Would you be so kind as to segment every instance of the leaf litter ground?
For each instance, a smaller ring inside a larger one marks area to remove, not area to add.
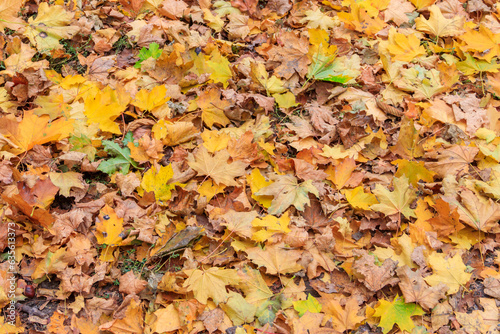
[[[174,0],[62,1],[7,0],[0,3],[0,151],[1,223],[0,305],[3,309],[0,333],[399,333],[498,333],[500,297],[500,70],[500,5],[493,1],[426,0],[300,1],[192,1]],[[16,281],[16,290],[9,289],[12,276]]]

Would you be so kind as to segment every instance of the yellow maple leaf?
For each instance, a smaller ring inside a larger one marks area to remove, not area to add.
[[[101,244],[105,244],[109,246],[120,246],[124,238],[123,229],[123,218],[118,218],[114,210],[109,206],[107,205],[100,211],[99,220],[96,224],[96,230],[94,233],[98,243]]]
[[[268,196],[264,195],[260,196],[254,194],[261,189],[266,187],[273,183],[272,181],[267,181],[258,168],[254,168],[250,174],[246,178],[251,190],[252,194],[252,198],[258,202],[266,208],[269,208],[273,200],[273,196]]]
[[[116,134],[121,134],[119,125],[113,121],[126,109],[126,105],[120,104],[116,96],[116,92],[107,86],[104,90],[96,92],[96,94],[92,96],[88,96],[84,100],[84,104],[85,108],[84,113],[87,118],[87,123],[90,125],[95,123],[99,124],[99,129],[105,132],[108,132]]]
[[[428,7],[432,5],[437,1],[435,0],[408,0],[418,9],[420,9]]]
[[[213,153],[227,148],[230,138],[231,138],[229,134],[219,131],[213,130],[215,131],[208,130],[206,129],[202,132],[201,137],[203,140],[203,146],[211,153]]]
[[[291,231],[288,227],[290,222],[290,218],[287,211],[282,216],[278,218],[272,215],[267,215],[262,218],[258,218],[254,219],[251,223],[254,228],[258,228],[259,230],[253,233],[251,239],[259,242],[263,242],[267,240],[272,236],[277,233],[288,233]]]
[[[330,17],[325,13],[320,10],[320,7],[315,10],[308,10],[304,13],[306,16],[300,20],[300,23],[307,23],[308,28],[316,29],[321,29],[327,31],[329,29],[340,25],[338,19]]]
[[[174,176],[174,172],[170,164],[166,166],[161,166],[158,172],[154,166],[147,171],[144,175],[138,192],[141,196],[145,193],[143,191],[154,192],[156,200],[161,202],[165,202],[171,199],[172,193],[171,193],[175,188],[175,186],[184,187],[185,185],[178,182],[173,183],[169,183],[169,180]]]
[[[375,204],[370,207],[373,210],[384,213],[385,215],[402,214],[406,217],[416,217],[414,211],[410,206],[417,197],[416,192],[413,188],[411,188],[407,178],[404,176],[398,178],[394,177],[393,181],[394,191],[391,192],[378,183],[373,191],[380,203],[381,204]]]
[[[238,182],[233,179],[236,177],[241,176],[245,173],[246,163],[238,160],[231,163],[227,162],[230,156],[226,150],[219,151],[212,155],[208,152],[206,148],[202,146],[198,150],[194,155],[190,154],[188,158],[188,163],[190,167],[197,171],[199,175],[205,175],[212,178],[217,184],[224,184],[227,186],[237,186]]]
[[[195,297],[201,304],[207,304],[208,299],[211,298],[215,304],[227,301],[229,294],[226,290],[226,285],[235,285],[239,283],[240,279],[235,269],[221,269],[217,267],[212,267],[206,270],[194,269],[184,270],[184,272],[188,277],[182,287],[186,287],[188,291],[193,291]]]
[[[344,195],[351,206],[358,209],[370,210],[370,206],[378,203],[377,199],[374,194],[364,192],[363,186],[359,186],[353,189],[345,189],[341,191]]]
[[[447,295],[458,293],[460,287],[465,285],[471,278],[472,274],[465,272],[467,268],[463,262],[460,254],[456,254],[452,257],[447,259],[444,258],[444,254],[433,252],[427,259],[429,265],[433,270],[433,275],[423,278],[430,286],[436,286],[444,282],[448,287]]]
[[[207,201],[210,201],[215,195],[220,193],[223,192],[226,187],[224,184],[217,185],[211,180],[206,180],[198,189],[198,194],[199,192],[200,196],[205,196],[207,199]]]
[[[232,77],[232,73],[230,63],[227,58],[221,55],[220,51],[217,49],[211,53],[210,61],[209,59],[206,63],[211,70],[210,78],[216,83],[222,83],[224,88],[227,88],[228,84],[228,80]]]
[[[224,109],[230,106],[230,102],[226,100],[220,100],[220,90],[215,87],[211,87],[199,95],[198,98],[192,101],[189,108],[191,110],[195,110],[199,107],[202,111],[202,120],[210,129],[214,124],[218,124],[224,126],[228,125],[230,121],[224,113]]]
[[[301,256],[302,252],[298,250],[286,250],[283,243],[268,246],[264,249],[257,247],[250,248],[245,250],[249,259],[259,266],[263,266],[267,269],[267,273],[271,275],[293,273],[302,269],[301,265],[297,263],[298,260]]]
[[[284,93],[287,89],[284,87],[284,83],[278,78],[274,75],[270,77],[265,68],[265,65],[262,63],[251,63],[250,68],[251,66],[251,76],[254,81],[259,84],[265,89],[268,96],[272,94],[280,93]]]
[[[387,48],[391,54],[393,60],[396,60],[410,62],[415,58],[426,54],[426,51],[424,47],[420,45],[420,39],[413,34],[406,36],[400,33],[397,33],[395,29],[391,29],[389,33],[389,44]]]
[[[134,100],[131,104],[137,107],[142,111],[152,111],[157,108],[164,105],[171,98],[166,97],[167,89],[165,85],[161,85],[154,87],[150,92],[146,89],[141,89],[136,95]]]
[[[67,137],[72,133],[74,121],[63,118],[50,122],[50,117],[46,115],[40,116],[35,115],[32,109],[25,112],[21,122],[17,122],[12,118],[4,117],[0,118],[0,134],[4,135],[10,142],[8,151],[17,155],[30,150],[36,145],[41,145],[53,141],[57,141]]]
[[[476,52],[474,56],[479,59],[483,59],[489,63],[493,60],[492,59],[500,54],[500,34],[495,34],[489,29],[481,25],[478,31],[470,29],[464,34],[458,37],[465,42],[465,45],[460,47],[464,52],[471,51]]]
[[[75,172],[71,172],[61,173],[49,172],[49,176],[51,180],[54,185],[60,188],[59,192],[62,196],[69,197],[70,195],[70,189],[74,187],[81,189],[85,189],[85,185],[83,181],[83,174]]]
[[[58,5],[54,6],[49,6],[47,2],[42,2],[38,7],[36,18],[30,17],[28,21],[28,25],[24,33],[31,43],[36,46],[37,50],[41,52],[46,52],[54,49],[63,47],[59,42],[59,40],[65,38],[65,39],[70,38],[76,34],[80,30],[79,27],[73,26],[68,26],[75,14],[65,10],[64,7]]]
[[[430,16],[428,20],[421,16],[415,19],[416,29],[430,34],[436,37],[441,37],[454,36],[458,35],[462,33],[462,29],[465,21],[465,17],[460,16],[450,19],[446,19],[441,12],[440,7],[433,5],[429,8]]]
[[[343,12],[339,12],[338,15],[339,19],[344,22],[345,26],[350,29],[362,32],[368,35],[373,35],[377,33],[384,28],[386,24],[383,20],[378,17],[373,18],[368,14],[366,10],[356,3],[352,3],[350,7],[350,13]]]

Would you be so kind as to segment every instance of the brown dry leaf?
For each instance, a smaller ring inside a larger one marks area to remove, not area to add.
[[[375,265],[375,257],[370,255],[366,252],[360,251],[355,252],[361,257],[355,260],[352,268],[354,276],[359,280],[371,291],[375,292],[383,288],[384,286],[389,285],[393,286],[399,282],[399,278],[394,277],[397,266],[397,262],[387,258],[381,266]]]
[[[479,151],[479,149],[475,147],[456,145],[450,147],[442,150],[436,155],[437,162],[426,162],[425,165],[426,168],[435,172],[442,178],[450,174],[457,175],[468,171],[469,165],[473,162],[475,157]]]
[[[458,203],[454,201],[450,201],[450,204],[456,206],[461,220],[475,229],[489,233],[500,233],[500,225],[497,223],[500,218],[500,205],[491,199],[476,195],[470,190],[466,189],[460,193],[461,200],[462,204]]]
[[[433,309],[439,302],[439,300],[445,298],[448,288],[444,283],[431,287],[426,284],[422,276],[421,270],[413,271],[405,265],[404,267],[399,267],[396,271],[401,281],[399,285],[407,303],[411,302],[415,302],[421,305],[425,310]]]
[[[132,270],[130,271],[120,277],[119,282],[120,283],[119,287],[119,291],[125,294],[138,294],[143,290],[146,288],[147,282],[141,279],[138,279]]]

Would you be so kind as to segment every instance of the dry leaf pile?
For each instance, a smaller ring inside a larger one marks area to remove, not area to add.
[[[12,299],[16,301],[16,319],[10,322],[4,312],[0,333],[344,333],[434,333],[483,334],[499,332],[500,280],[500,4],[491,0],[337,0],[317,1],[197,0],[0,0],[0,178],[2,223],[0,227],[0,306],[6,310]],[[18,284],[14,295],[8,294],[13,270]],[[15,265],[8,262],[10,249],[15,247]]]

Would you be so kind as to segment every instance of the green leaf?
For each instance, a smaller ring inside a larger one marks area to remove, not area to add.
[[[308,311],[311,313],[320,313],[322,309],[322,305],[320,304],[316,298],[309,294],[307,300],[303,301],[297,301],[293,302],[294,309],[298,312],[300,317],[302,316]]]
[[[494,62],[490,63],[483,60],[477,60],[473,58],[470,54],[466,54],[466,60],[461,62],[457,63],[457,69],[466,75],[473,75],[477,73],[484,72],[491,72],[496,73],[500,67],[500,65]]]
[[[163,50],[159,48],[159,44],[157,43],[152,43],[149,45],[149,49],[145,47],[142,48],[139,53],[138,56],[140,60],[134,65],[134,68],[141,68],[141,65],[143,61],[147,59],[153,57],[151,58],[158,59],[161,55]]]
[[[130,158],[131,151],[127,146],[123,148],[113,141],[105,140],[103,143],[104,149],[111,155],[115,157],[102,162],[101,162],[97,169],[101,171],[110,175],[120,170],[122,174],[127,174],[131,165],[136,168],[139,168],[136,162]]]
[[[257,309],[255,314],[258,320],[261,325],[270,324],[274,322],[276,315],[276,314],[281,307],[280,301],[276,300],[268,300],[263,303],[259,305]]]
[[[395,324],[397,324],[400,330],[403,331],[411,332],[415,326],[411,318],[413,316],[426,314],[425,313],[420,306],[414,303],[405,303],[404,298],[398,296],[391,302],[384,300],[380,300],[378,305],[375,309],[374,317],[381,317],[379,325],[383,330],[384,334],[388,333],[392,329]]]
[[[343,57],[335,58],[333,55],[324,53],[319,49],[313,60],[312,64],[309,66],[309,70],[307,76],[310,79],[340,83],[345,84],[349,82],[360,74],[359,68],[360,66],[359,61],[359,57],[352,56],[350,59]]]

